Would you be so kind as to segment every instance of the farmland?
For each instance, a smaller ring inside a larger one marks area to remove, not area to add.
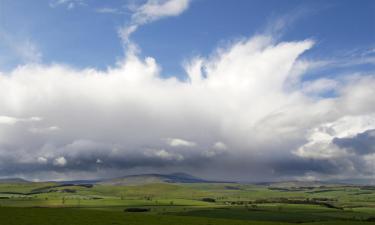
[[[308,185],[288,184],[264,185],[228,183],[171,183],[159,181],[124,185],[108,183],[82,184],[63,184],[55,182],[22,182],[0,183],[0,224],[9,225],[30,224],[28,225],[93,224],[211,224],[292,224],[298,223],[309,224],[371,224],[375,219],[375,189],[371,186],[364,186],[329,184],[325,185]]]

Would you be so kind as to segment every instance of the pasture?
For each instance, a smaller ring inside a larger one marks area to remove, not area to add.
[[[41,183],[25,182],[27,183],[0,183],[0,225],[54,225],[125,224],[129,225],[152,224],[195,224],[199,225],[232,224],[329,224],[372,224],[375,220],[375,191],[372,187],[348,185],[332,185],[308,187],[278,187],[263,185],[224,183],[154,183],[131,185],[121,185],[99,184],[83,185],[79,184]]]

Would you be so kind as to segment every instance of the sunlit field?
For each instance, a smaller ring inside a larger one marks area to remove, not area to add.
[[[367,224],[375,220],[375,191],[373,187],[359,186],[332,185],[313,187],[294,187],[238,184],[230,183],[205,183],[185,184],[157,183],[141,185],[106,185],[102,184],[88,185],[75,185],[51,183],[12,183],[0,185],[0,215],[2,224],[33,224],[37,225],[68,224],[192,224],[283,224],[293,223],[316,224]]]

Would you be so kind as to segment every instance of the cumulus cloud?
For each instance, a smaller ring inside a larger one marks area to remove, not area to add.
[[[177,138],[169,138],[167,139],[166,140],[167,144],[172,147],[192,147],[196,146],[196,143],[189,141]]]
[[[17,123],[18,122],[27,122],[40,121],[43,119],[39,117],[22,118],[19,118],[7,116],[0,116],[0,124],[5,124],[12,125]]]
[[[77,69],[57,64],[51,65],[32,64],[22,66],[0,75],[0,139],[0,175],[22,174],[36,178],[55,177],[75,177],[85,174],[99,174],[106,176],[132,171],[184,171],[217,178],[246,180],[287,177],[318,177],[327,175],[334,176],[346,171],[346,175],[371,174],[372,144],[372,131],[375,127],[375,89],[375,79],[373,75],[348,75],[336,81],[320,80],[303,81],[303,75],[309,68],[309,62],[299,57],[313,46],[314,42],[310,40],[283,42],[275,42],[271,36],[255,36],[219,49],[209,57],[194,58],[185,64],[187,78],[183,80],[163,76],[160,67],[153,57],[141,58],[134,53],[129,53],[116,67],[103,71],[89,68]],[[331,97],[316,97],[328,89],[337,93]],[[151,15],[149,21],[167,14]],[[369,144],[358,144],[364,141]],[[359,145],[362,150],[357,151]]]
[[[46,158],[42,157],[38,157],[37,161],[42,164],[46,164],[48,160]]]
[[[226,150],[227,148],[227,147],[224,143],[220,142],[216,142],[213,146],[214,149],[219,150]]]
[[[146,156],[159,158],[163,160],[167,160],[180,161],[184,159],[184,158],[181,154],[165,151],[167,150],[162,149],[160,150],[150,149],[145,152],[145,154]]]
[[[18,120],[17,118],[5,116],[0,116],[0,124],[15,124]]]
[[[55,166],[61,166],[61,167],[66,165],[67,161],[64,157],[59,157],[55,159],[53,163]],[[38,159],[40,159],[39,157]]]
[[[133,12],[130,24],[119,29],[119,33],[121,38],[125,43],[129,42],[129,38],[131,34],[135,32],[138,28],[138,27],[146,24],[166,17],[177,16],[184,12],[189,6],[190,0],[149,0],[144,4],[139,6],[135,6],[131,7]]]
[[[347,142],[353,141],[358,138],[358,135],[363,136],[367,136],[362,134],[369,130],[373,129],[375,126],[375,114],[364,114],[366,115],[348,116],[344,116],[331,122],[324,123],[319,125],[308,131],[307,138],[309,141],[298,149],[295,153],[303,157],[328,158],[333,158],[337,156],[344,153],[340,148],[346,145],[351,145]]]
[[[375,142],[375,135],[374,131],[375,125],[375,114],[362,114],[364,115],[344,116],[331,122],[324,123],[312,129],[308,133],[308,142],[300,147],[295,153],[296,154],[303,158],[314,159],[323,159],[328,160],[328,163],[335,164],[340,170],[340,176],[343,177],[347,176],[346,178],[355,173],[357,177],[366,176],[372,176],[373,172],[372,167],[372,156],[375,152],[374,146]]]

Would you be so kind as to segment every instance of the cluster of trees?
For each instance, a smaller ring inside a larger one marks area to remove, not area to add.
[[[316,187],[268,187],[269,190],[284,191],[303,191],[312,190],[316,189]],[[325,186],[321,186],[318,188],[325,188]]]
[[[278,198],[274,198],[270,199],[259,199],[252,201],[228,201],[224,202],[225,204],[234,205],[247,205],[245,206],[258,204],[273,203],[296,204],[302,204],[319,205],[324,206],[330,208],[340,209],[342,210],[344,208],[335,205],[331,202],[334,201],[338,201],[335,199],[326,198],[298,199]]]
[[[150,210],[150,208],[138,208],[132,207],[134,208],[127,208],[123,210],[126,212],[149,212]]]
[[[215,199],[206,197],[207,198],[202,198],[201,200],[205,202],[212,202],[212,203],[217,201]]]

